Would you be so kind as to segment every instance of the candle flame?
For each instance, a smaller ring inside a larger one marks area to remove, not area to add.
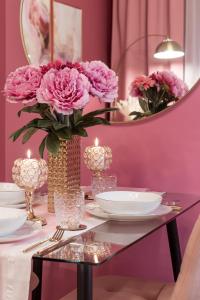
[[[95,146],[99,146],[99,140],[96,136],[94,143]]]
[[[29,158],[30,160],[31,156],[31,150],[29,148],[27,151],[27,158]]]

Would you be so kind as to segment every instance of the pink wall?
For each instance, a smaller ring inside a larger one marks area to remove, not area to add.
[[[97,128],[93,128],[90,132],[90,138],[83,140],[83,148],[91,143],[97,135],[102,142],[102,144],[111,146],[113,151],[113,158],[112,173],[118,175],[119,186],[124,186],[147,187],[159,191],[180,192],[200,194],[199,174],[200,166],[199,154],[200,150],[200,121],[198,108],[200,108],[199,98],[200,94],[200,87],[197,85],[192,92],[173,109],[169,111],[153,117],[147,121],[128,125]],[[130,274],[148,278],[150,276],[157,279],[168,280],[172,279],[172,275],[168,249],[166,231],[161,230],[136,245],[125,253],[114,259],[110,265],[109,269],[111,273]],[[179,219],[180,237],[183,250],[194,222],[200,211],[200,206],[194,208]],[[84,165],[83,167],[84,181],[86,185],[89,181],[89,175]],[[127,264],[123,266],[125,259]],[[119,268],[120,262],[123,267]]]
[[[199,113],[200,105],[199,101],[200,93],[200,88],[197,86],[190,95],[172,110],[159,115],[147,121],[128,125],[107,127],[96,127],[90,130],[89,138],[82,140],[83,149],[92,143],[95,136],[99,137],[102,144],[111,146],[113,151],[113,158],[112,172],[118,175],[119,185],[130,186],[147,187],[163,191],[176,191],[200,194],[199,174],[200,166],[199,154],[200,150],[200,124]],[[160,231],[134,247],[107,265],[108,271],[112,273],[126,273],[165,279],[171,279],[171,268],[169,262],[169,254],[166,242],[166,231]],[[83,31],[84,35],[83,46],[83,53],[84,59],[101,59],[108,62],[108,37],[110,30],[110,24],[108,4],[112,1],[102,0],[72,0],[63,2],[83,8]],[[6,73],[26,63],[20,37],[19,22],[19,5],[20,1],[6,0]],[[20,121],[16,116],[17,106],[6,103],[5,123],[0,125],[3,133],[5,124],[6,180],[10,180],[11,167],[14,159],[20,156],[24,156],[25,151],[29,146],[34,152],[37,156],[38,138],[33,139],[27,146],[22,146],[19,142],[14,144],[7,140],[10,133],[24,123],[24,118]],[[181,237],[182,244],[184,245],[199,209],[195,208],[180,219]],[[90,173],[82,165],[83,183],[87,185],[90,181]],[[119,269],[119,262],[125,257],[129,264]],[[59,269],[63,278],[66,273],[66,268],[60,265]],[[4,117],[4,111],[0,110],[0,123]],[[49,286],[47,297],[51,294],[54,300],[53,292]],[[58,285],[55,293],[63,292],[62,288]],[[50,268],[47,275],[51,278],[52,271]],[[0,149],[2,149],[1,144],[4,139],[0,139]]]
[[[0,56],[0,91],[4,90],[3,89],[5,78],[5,46],[4,48],[5,42],[5,4],[4,0],[1,4],[0,15],[0,35],[1,39]],[[4,97],[2,93],[0,93],[0,101],[1,105],[0,116],[0,131],[1,129],[0,138],[0,178],[1,182],[4,178],[5,170],[5,120],[5,102]]]

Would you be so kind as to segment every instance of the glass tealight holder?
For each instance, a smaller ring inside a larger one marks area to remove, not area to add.
[[[47,180],[48,168],[45,160],[41,159],[34,159],[28,158],[26,159],[19,159],[15,160],[12,170],[12,177],[15,183],[21,188],[25,190],[25,196],[27,215],[27,220],[41,223],[41,225],[46,225],[47,223],[45,218],[40,216],[36,216],[34,212],[32,204],[33,200],[33,195],[35,190],[43,186]]]
[[[94,195],[104,192],[109,191],[116,190],[117,184],[117,176],[113,175],[107,175],[103,174],[105,175],[100,177],[98,176],[94,176],[92,177],[92,181],[91,186],[93,199],[96,196]]]
[[[69,190],[62,193],[56,192],[54,194],[54,203],[57,225],[61,226],[63,229],[71,231],[72,230],[80,230],[85,229],[88,227],[85,225],[81,224],[81,222],[84,216],[85,209],[84,196],[84,192],[80,190]]]

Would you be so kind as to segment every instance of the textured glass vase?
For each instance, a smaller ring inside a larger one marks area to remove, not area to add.
[[[67,192],[67,190],[76,189],[80,189],[80,137],[74,136],[71,140],[65,141],[60,141],[60,147],[57,155],[53,155],[49,153],[48,158],[48,212],[55,212],[54,205],[54,192],[63,193]]]

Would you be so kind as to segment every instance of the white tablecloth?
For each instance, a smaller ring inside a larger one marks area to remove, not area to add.
[[[46,205],[44,206],[39,206],[36,210],[37,214],[44,215],[47,219],[48,225],[43,227],[40,233],[32,238],[27,239],[16,242],[5,244],[0,244],[0,300],[28,300],[29,296],[29,289],[31,270],[32,256],[36,250],[35,249],[31,252],[25,254],[21,251],[33,243],[43,239],[47,236],[51,236],[53,232],[55,232],[56,225],[55,220],[55,216],[52,214],[47,215],[46,210]],[[87,230],[92,228],[105,222],[104,220],[99,219],[87,216],[83,223],[87,225]],[[65,232],[63,239],[68,238],[75,235],[84,232],[82,231],[70,232]]]

